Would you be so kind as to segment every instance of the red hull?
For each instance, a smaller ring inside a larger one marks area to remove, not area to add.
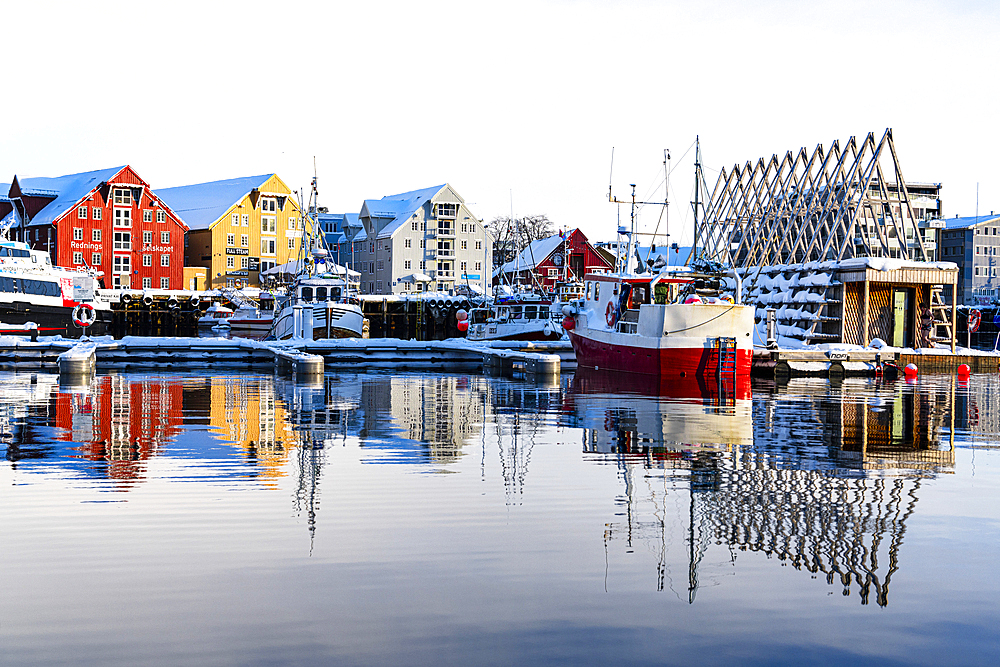
[[[597,342],[570,331],[569,335],[574,348],[578,365],[603,371],[613,371],[655,376],[663,378],[714,377],[719,364],[718,349],[703,347],[650,348]],[[752,350],[737,348],[736,375],[749,377],[752,363]]]

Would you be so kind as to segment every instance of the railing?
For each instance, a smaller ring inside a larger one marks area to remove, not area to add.
[[[453,237],[456,235],[454,227],[447,227],[439,226],[435,231],[435,236],[440,237]]]
[[[454,278],[455,274],[454,271],[437,270],[433,271],[434,277],[438,279],[443,278]]]
[[[453,258],[457,255],[454,249],[438,249],[436,254],[438,258]]]

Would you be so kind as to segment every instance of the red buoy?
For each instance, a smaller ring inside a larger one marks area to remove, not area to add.
[[[971,369],[969,365],[965,364],[961,364],[957,370],[959,376],[967,376],[971,374]]]
[[[562,322],[562,328],[568,331],[571,330],[575,327],[575,319],[571,317],[565,317]]]
[[[465,320],[459,320],[456,325],[458,330],[461,332],[467,332],[469,328],[469,322],[466,318]]]
[[[916,377],[918,373],[918,369],[916,365],[910,362],[904,369],[904,373],[907,378],[912,378]]]

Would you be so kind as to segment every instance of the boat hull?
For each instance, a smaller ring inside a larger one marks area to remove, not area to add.
[[[30,322],[37,324],[39,335],[59,335],[71,338],[77,338],[83,336],[83,330],[73,322],[73,307],[24,303],[0,305],[0,329],[4,325],[20,326]],[[110,330],[112,317],[111,310],[95,309],[96,320],[87,330],[87,336],[106,335]]]
[[[325,304],[316,304],[313,308],[313,339],[362,337],[363,333],[364,318],[360,306],[353,304],[336,303],[331,306],[329,310],[331,317],[328,336],[327,317],[327,308]],[[274,335],[276,339],[285,340],[294,337],[294,307],[285,307],[278,313],[274,325]]]

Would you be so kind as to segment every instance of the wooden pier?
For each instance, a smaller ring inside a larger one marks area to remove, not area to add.
[[[752,369],[753,376],[779,379],[814,376],[836,378],[851,376],[875,376],[879,365],[891,364],[893,375],[896,368],[902,369],[912,362],[920,373],[956,372],[961,364],[969,365],[971,373],[997,372],[1000,368],[1000,354],[989,352],[978,352],[971,354],[932,353],[912,354],[865,349],[847,351],[814,349],[776,350],[763,350],[754,350]]]

